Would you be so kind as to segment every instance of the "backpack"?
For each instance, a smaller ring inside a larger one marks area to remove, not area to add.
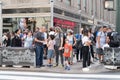
[[[110,47],[119,47],[120,45],[120,34],[116,32],[111,32],[111,35],[109,35],[110,41],[109,43]]]
[[[81,39],[76,42],[76,47],[77,49],[81,49],[83,47],[82,40]]]
[[[93,36],[93,40],[96,44],[96,39],[98,31],[95,31],[93,34],[94,38]]]
[[[83,46],[82,42],[82,38],[80,37],[76,42],[75,46],[77,49],[81,49]]]

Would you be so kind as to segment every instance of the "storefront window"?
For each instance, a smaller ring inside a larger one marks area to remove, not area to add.
[[[51,27],[50,26],[50,17],[32,17],[26,18],[28,17],[24,18],[20,17],[22,18],[3,18],[3,29],[9,29],[10,32],[14,31],[19,28],[22,30],[27,29],[32,30],[30,31],[35,31],[35,27],[40,27],[45,26],[47,28]]]
[[[71,5],[71,0],[64,0],[63,2],[67,4],[67,5]]]
[[[79,10],[80,8],[81,10],[81,0],[77,0]]]
[[[86,0],[82,0],[82,3],[81,3],[84,9],[82,10],[86,11],[86,7],[87,3],[86,5],[87,1]]]
[[[14,9],[3,9],[2,13],[5,14],[10,14],[13,13],[11,14],[15,13],[13,14],[18,13],[49,13],[50,12],[50,8],[49,7],[47,8],[20,8],[16,9],[18,8]]]

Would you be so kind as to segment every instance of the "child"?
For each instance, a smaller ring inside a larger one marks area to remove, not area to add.
[[[54,46],[55,42],[54,39],[54,35],[50,35],[50,39],[47,45],[48,48],[48,52],[47,56],[48,60],[48,67],[51,67],[52,65],[52,60],[54,53]]]
[[[70,44],[68,39],[67,38],[64,46],[64,52],[63,56],[65,57],[65,70],[70,70],[69,60],[70,58],[70,53],[72,53],[72,45]]]

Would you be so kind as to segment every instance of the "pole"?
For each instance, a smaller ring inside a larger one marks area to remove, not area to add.
[[[3,25],[2,14],[2,2],[0,0],[0,43],[2,43],[2,36],[3,30],[3,26],[2,23]]]
[[[83,23],[81,21],[82,21],[82,18],[81,18],[83,16],[81,15],[81,10],[79,10],[79,13],[80,13],[79,32],[81,28],[81,24]],[[80,32],[79,33],[80,33]]]
[[[55,26],[53,25],[54,21],[53,22],[54,16],[54,0],[50,0],[51,8],[51,27]]]
[[[120,0],[117,0],[116,2],[117,6],[116,10],[117,8],[116,13],[117,11],[116,20],[116,31],[120,33],[120,21],[119,23],[120,19]]]

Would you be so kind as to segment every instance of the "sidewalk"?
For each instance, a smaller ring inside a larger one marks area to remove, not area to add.
[[[76,62],[78,63],[73,63],[75,64],[71,65],[71,70],[68,71],[64,70],[64,68],[63,67],[59,65],[58,67],[52,67],[50,68],[46,66],[44,67],[38,68],[34,68],[30,67],[32,68],[28,68],[14,67],[0,67],[0,70],[5,71],[24,71],[39,72],[46,72],[61,73],[100,73],[112,71],[107,69],[106,69],[103,64],[98,64],[96,61],[93,65],[92,63],[90,69],[88,72],[83,72],[82,69],[82,62]],[[47,61],[45,60],[44,60],[45,62]],[[47,64],[48,63],[44,64],[47,65]]]

